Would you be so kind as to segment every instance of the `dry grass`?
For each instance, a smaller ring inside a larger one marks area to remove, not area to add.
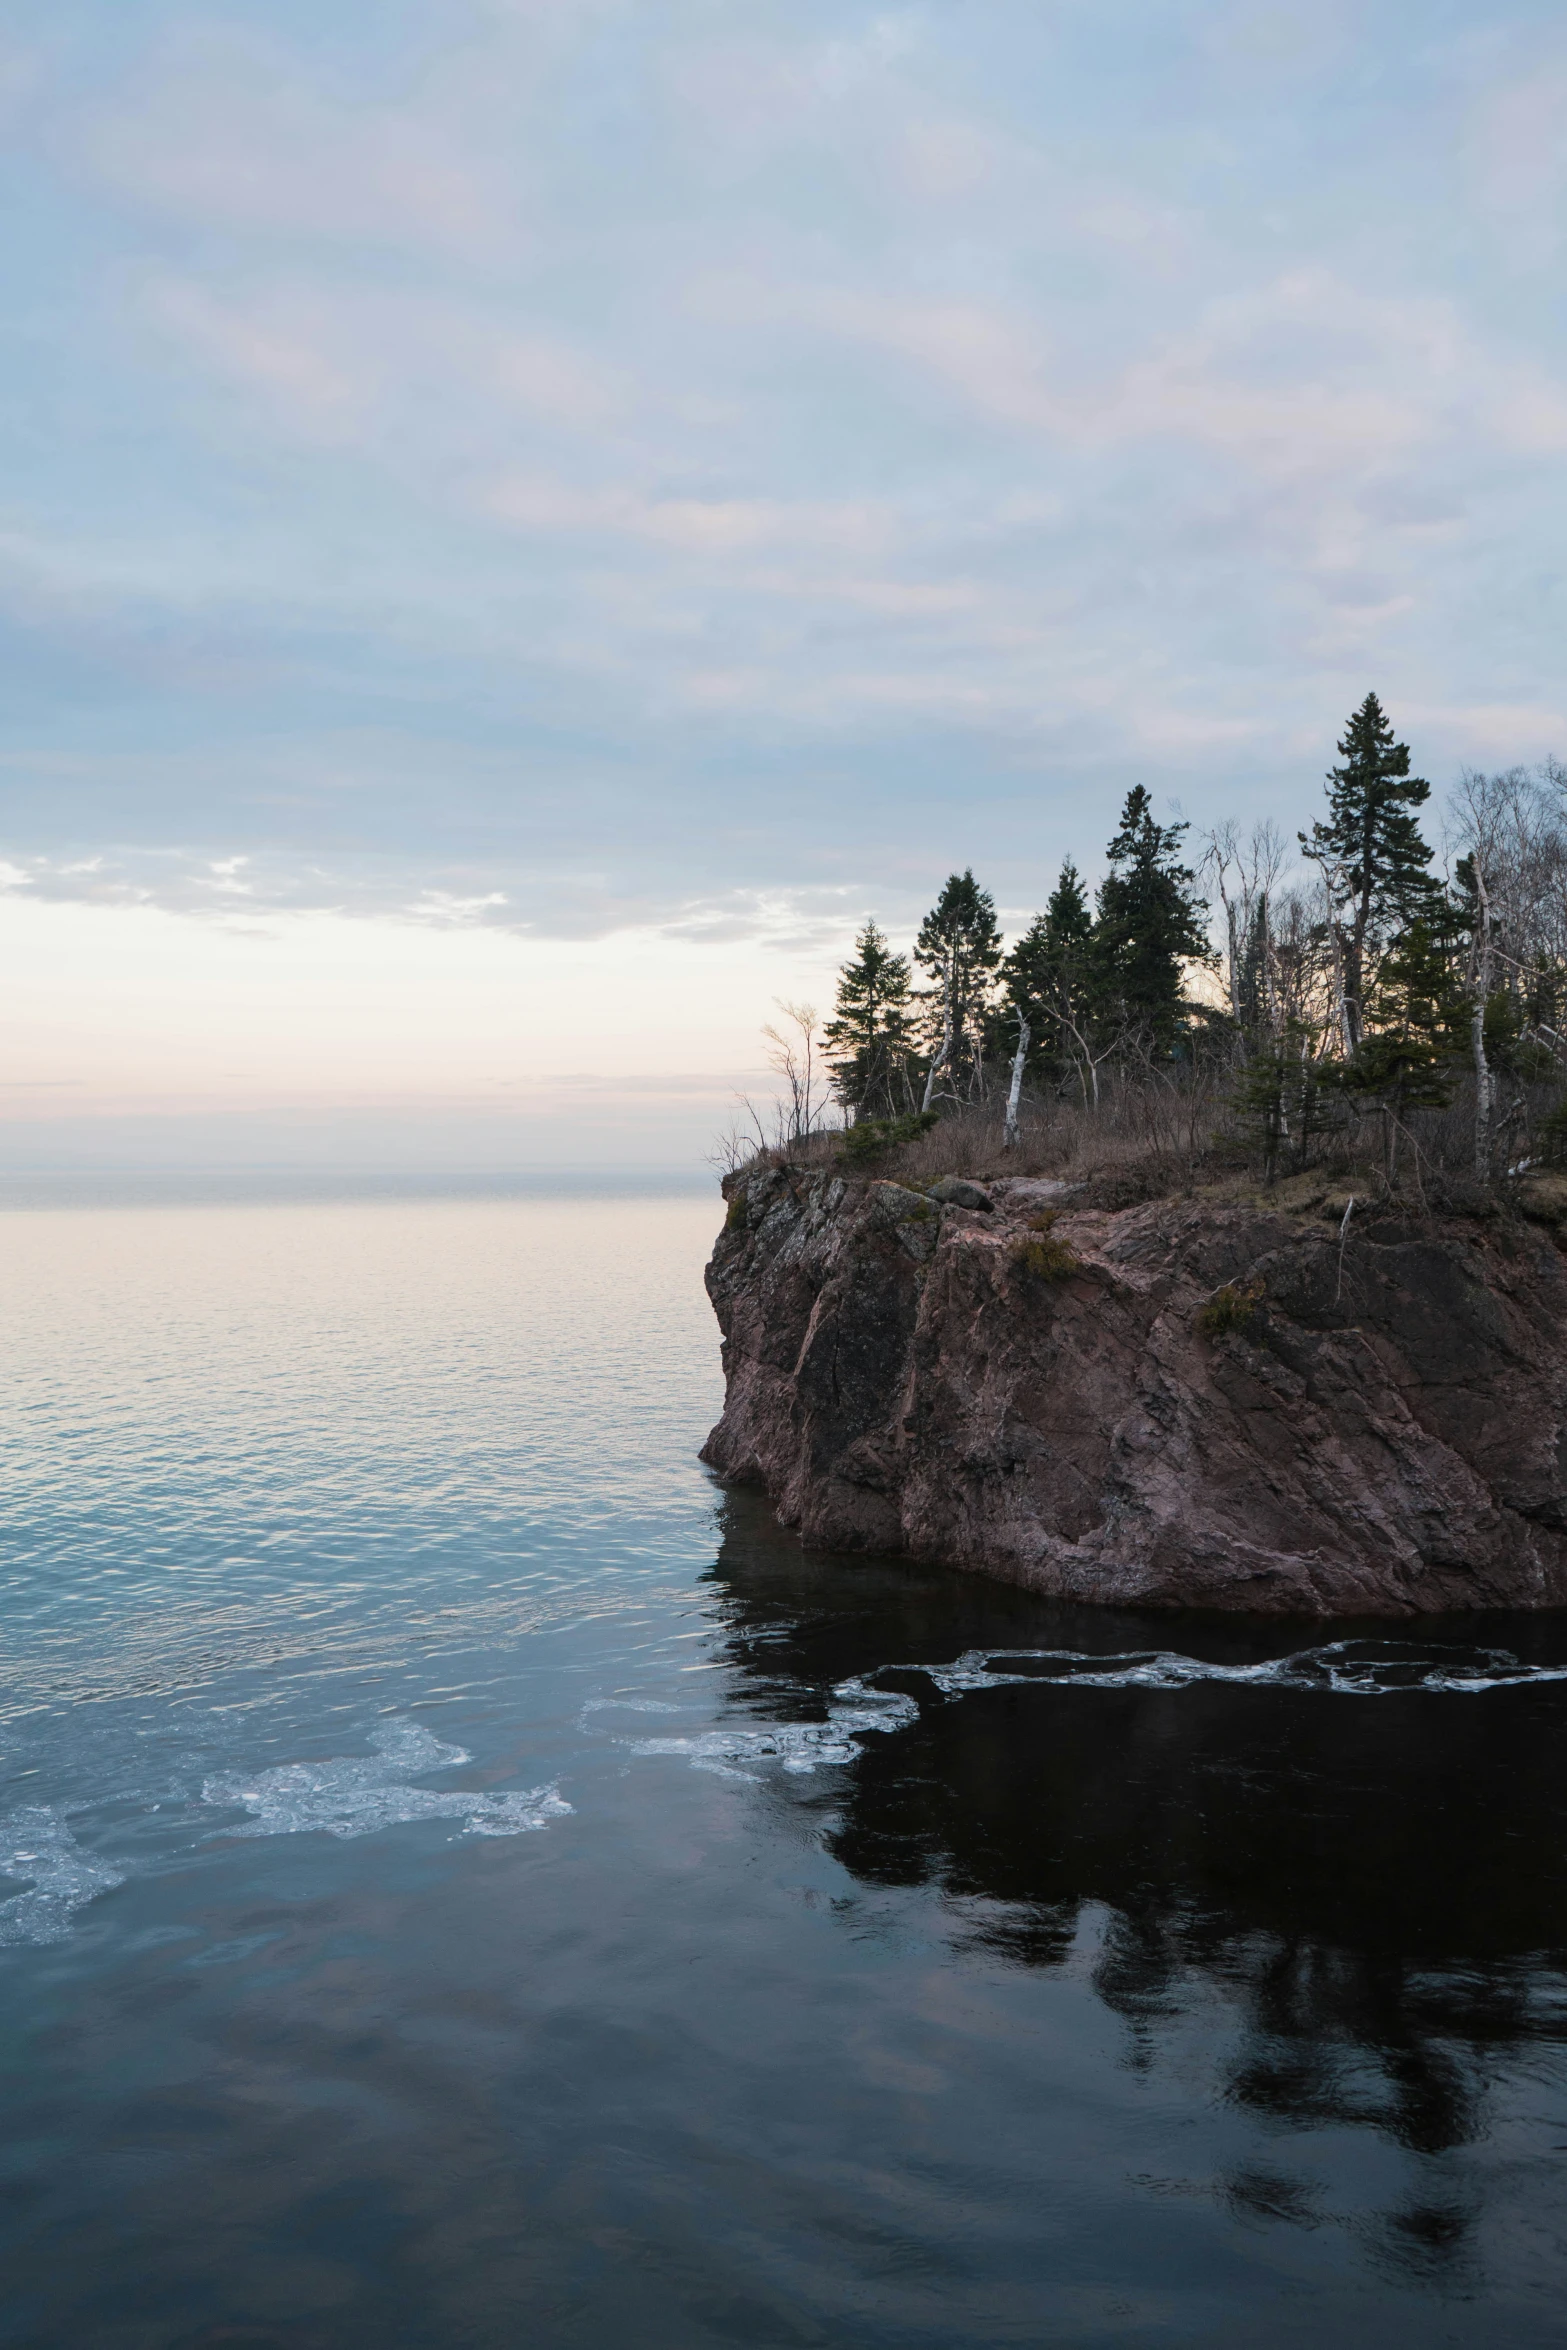
[[[1184,1091],[1158,1083],[1108,1092],[1098,1106],[1074,1100],[1025,1107],[1017,1147],[1005,1148],[999,1110],[985,1106],[951,1112],[931,1131],[895,1154],[899,1178],[920,1185],[957,1172],[981,1181],[1014,1175],[1047,1177],[1124,1191],[1127,1199],[1156,1197],[1200,1179],[1226,1152],[1227,1107],[1214,1088],[1198,1085]]]
[[[1024,1103],[1017,1146],[1005,1148],[1000,1102],[947,1110],[932,1130],[877,1155],[862,1172],[922,1190],[948,1174],[989,1182],[1010,1176],[1047,1176],[1079,1187],[1082,1205],[1113,1210],[1200,1189],[1301,1211],[1333,1192],[1369,1201],[1385,1197],[1382,1129],[1377,1116],[1349,1117],[1338,1130],[1314,1138],[1306,1168],[1281,1164],[1266,1184],[1258,1144],[1235,1111],[1228,1074],[1196,1071],[1177,1077],[1155,1074],[1108,1083],[1098,1105],[1071,1099]],[[1492,1186],[1477,1184],[1473,1172],[1473,1095],[1461,1084],[1448,1108],[1411,1113],[1401,1126],[1396,1196],[1402,1205],[1424,1212],[1482,1216],[1512,1204],[1527,1212],[1543,1173],[1530,1167],[1526,1180],[1506,1171],[1510,1154],[1528,1154],[1526,1137],[1557,1096],[1525,1104],[1515,1130],[1501,1137],[1501,1170]],[[790,1146],[785,1156],[794,1165],[840,1166],[844,1157],[841,1134],[823,1131]]]
[[[1051,1282],[1064,1280],[1080,1267],[1081,1260],[1068,1244],[1054,1234],[1055,1212],[1049,1212],[1029,1220],[1028,1237],[1021,1237],[1012,1245],[1013,1262],[1033,1276]]]
[[[983,1182],[1011,1176],[1045,1176],[1094,1187],[1098,1204],[1118,1207],[1187,1187],[1226,1164],[1237,1169],[1244,1163],[1226,1134],[1225,1104],[1209,1089],[1190,1096],[1159,1086],[1142,1092],[1127,1088],[1094,1107],[1075,1101],[1024,1106],[1017,1146],[1005,1148],[1000,1107],[985,1104],[948,1111],[928,1133],[879,1153],[859,1171],[921,1190],[950,1174]],[[789,1146],[788,1163],[826,1167],[845,1163],[841,1135],[824,1131]]]

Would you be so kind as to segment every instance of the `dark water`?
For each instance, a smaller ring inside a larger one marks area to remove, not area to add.
[[[1560,2343],[1567,2149],[1567,1625],[1493,1618],[1401,1635],[1063,1612],[961,1577],[802,1554],[753,1499],[716,1494],[692,1458],[718,1397],[700,1265],[716,1219],[712,1200],[664,1197],[85,1207],[0,1217],[7,1329],[1,2003],[5,2069],[0,2340],[21,2345],[697,2349],[709,2345]]]

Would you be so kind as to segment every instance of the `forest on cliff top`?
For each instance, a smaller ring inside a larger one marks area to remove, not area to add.
[[[963,1163],[1120,1176],[1128,1198],[1178,1178],[1248,1168],[1270,1184],[1317,1169],[1457,1200],[1567,1160],[1567,768],[1463,774],[1446,811],[1443,863],[1421,827],[1431,792],[1374,693],[1350,717],[1319,809],[1290,843],[1273,824],[1224,824],[1194,840],[1186,822],[1159,823],[1146,787],[1128,793],[1093,896],[1069,858],[1045,907],[1008,945],[991,895],[968,870],[950,875],[905,953],[867,919],[840,974],[831,1016],[791,1003],[766,1033],[783,1094],[770,1113],[751,1104],[718,1153],[731,1166],[762,1150],[929,1172]]]

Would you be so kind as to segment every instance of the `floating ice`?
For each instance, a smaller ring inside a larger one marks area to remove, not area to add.
[[[1411,1692],[1470,1694],[1534,1683],[1567,1681],[1567,1665],[1530,1665],[1502,1648],[1464,1649],[1365,1638],[1333,1642],[1254,1664],[1226,1665],[1176,1652],[1151,1650],[1102,1654],[1061,1649],[975,1649],[946,1664],[892,1664],[836,1684],[825,1721],[738,1724],[684,1735],[625,1740],[637,1756],[682,1755],[695,1767],[737,1777],[754,1777],[743,1765],[776,1760],[793,1773],[855,1761],[866,1733],[896,1731],[917,1720],[921,1709],[913,1696],[876,1686],[884,1674],[923,1677],[945,1699],[1006,1686],[1094,1689],[1177,1689],[1201,1683],[1281,1688],[1353,1696],[1380,1696]],[[591,1700],[583,1715],[611,1707],[624,1701]]]
[[[892,1668],[925,1676],[947,1697],[998,1686],[1043,1683],[1054,1686],[1174,1689],[1198,1683],[1280,1687],[1362,1697],[1414,1692],[1471,1694],[1529,1683],[1567,1681],[1567,1666],[1526,1664],[1504,1649],[1466,1649],[1362,1638],[1329,1643],[1254,1664],[1227,1665],[1166,1650],[1097,1654],[1053,1649],[972,1649],[946,1666],[916,1665]]]
[[[591,1717],[599,1712],[610,1711],[666,1715],[678,1714],[682,1709],[678,1704],[652,1699],[615,1696],[589,1698],[580,1710],[578,1719],[579,1727],[585,1730],[591,1726]]]
[[[0,1822],[0,1875],[31,1880],[31,1889],[0,1903],[0,1946],[52,1943],[68,1936],[76,1909],[125,1881],[120,1873],[82,1852],[59,1810],[43,1805],[17,1808]]]
[[[343,1757],[281,1766],[253,1774],[226,1773],[206,1779],[202,1793],[207,1804],[239,1807],[255,1815],[251,1823],[230,1832],[243,1837],[322,1831],[343,1838],[355,1837],[421,1818],[460,1819],[465,1833],[502,1837],[544,1828],[549,1820],[572,1811],[553,1784],[518,1793],[487,1794],[453,1790],[432,1791],[410,1784],[413,1775],[453,1768],[472,1759],[465,1749],[440,1742],[423,1725],[408,1719],[392,1719],[370,1734],[373,1758]]]
[[[902,1693],[880,1691],[859,1680],[839,1685],[825,1721],[726,1727],[687,1735],[627,1741],[634,1753],[645,1756],[669,1754],[684,1755],[693,1766],[735,1776],[731,1765],[776,1759],[790,1772],[811,1772],[820,1765],[851,1763],[858,1754],[857,1740],[868,1733],[898,1730],[918,1718],[917,1702]]]

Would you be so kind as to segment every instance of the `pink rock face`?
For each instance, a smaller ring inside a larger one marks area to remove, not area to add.
[[[991,1185],[992,1211],[932,1203],[901,1187],[772,1166],[728,1179],[729,1216],[706,1275],[724,1338],[726,1408],[702,1455],[722,1477],[763,1484],[781,1517],[814,1546],[901,1552],[1083,1601],[1325,1615],[1567,1605],[1567,1273],[1551,1239],[1527,1225],[1412,1226],[1369,1216],[1340,1249],[1337,1225],[1258,1209],[1169,1200],[1113,1214],[1066,1208],[1040,1233],[1041,1185]]]

